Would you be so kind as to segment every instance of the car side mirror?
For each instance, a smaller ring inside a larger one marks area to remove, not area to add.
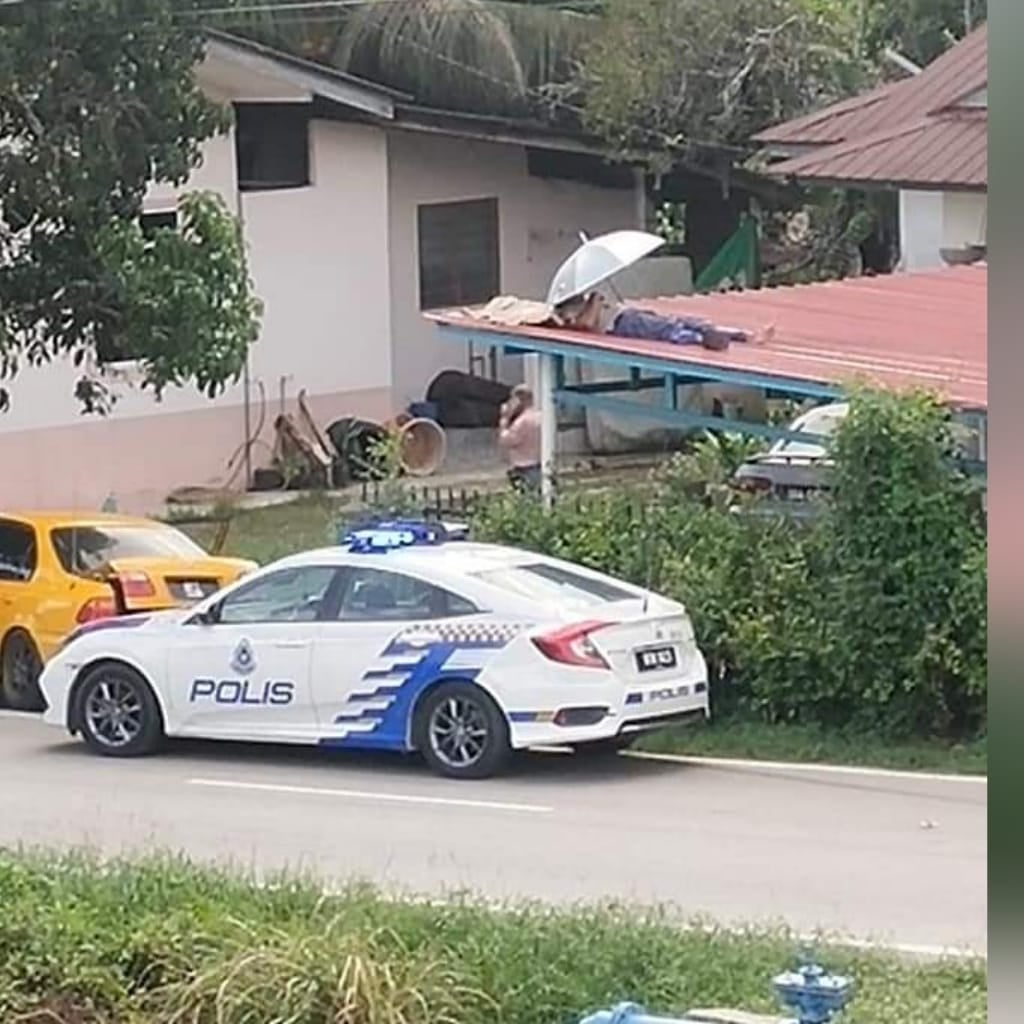
[[[194,621],[201,625],[208,626],[214,625],[220,622],[221,608],[220,602],[216,602],[196,614]]]

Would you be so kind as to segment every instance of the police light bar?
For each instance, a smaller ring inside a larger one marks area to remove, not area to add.
[[[443,523],[408,520],[372,521],[343,529],[338,542],[356,553],[382,552],[404,547],[439,545],[450,539],[457,539],[459,535],[453,537]]]

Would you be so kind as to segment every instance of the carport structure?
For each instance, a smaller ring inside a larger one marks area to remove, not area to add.
[[[694,316],[755,332],[774,326],[774,336],[764,345],[735,343],[723,351],[575,331],[549,326],[511,326],[482,320],[469,309],[427,312],[443,338],[468,345],[538,358],[538,404],[542,418],[542,456],[546,494],[550,495],[555,446],[557,405],[571,405],[658,420],[676,428],[738,431],[771,439],[802,436],[767,424],[698,415],[678,408],[679,384],[719,384],[762,389],[768,396],[837,401],[857,382],[899,390],[920,389],[937,393],[963,418],[977,422],[984,437],[987,408],[987,265],[980,265],[734,292],[637,300],[629,303],[668,316]],[[568,384],[565,372],[565,360],[576,359],[621,372],[621,379],[597,383]],[[631,401],[629,393],[659,388],[664,399],[658,405]]]

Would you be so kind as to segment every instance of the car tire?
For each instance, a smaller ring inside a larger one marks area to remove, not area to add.
[[[427,693],[417,711],[414,739],[416,747],[434,772],[445,777],[459,779],[483,779],[496,775],[505,765],[512,753],[507,721],[491,697],[479,687],[471,683],[446,682]]]
[[[143,676],[129,666],[116,663],[104,663],[87,670],[75,697],[75,717],[81,737],[90,749],[103,756],[126,758],[144,756],[157,750],[164,739],[164,726],[161,711],[151,688]]]
[[[39,679],[44,665],[37,648],[29,635],[19,630],[10,633],[4,640],[0,654],[0,692],[7,707],[20,711],[35,712],[45,709],[45,702],[39,686]]]
[[[573,746],[574,754],[594,760],[615,757],[620,753],[630,748],[638,738],[634,735],[623,735],[600,740],[577,744]]]

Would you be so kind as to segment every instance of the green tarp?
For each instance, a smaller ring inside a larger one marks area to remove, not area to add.
[[[755,288],[761,285],[761,270],[760,251],[757,222],[751,215],[743,214],[737,230],[725,243],[695,281],[696,292],[705,292],[735,288]]]

